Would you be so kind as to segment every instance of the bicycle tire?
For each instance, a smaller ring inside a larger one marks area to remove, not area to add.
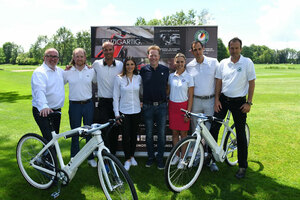
[[[178,142],[175,146],[171,151],[166,163],[164,174],[167,187],[173,192],[178,193],[191,187],[196,181],[202,169],[204,160],[204,152],[202,143],[199,144],[199,147],[197,152],[197,156],[192,167],[188,168],[193,148],[195,144],[196,140],[196,136],[189,136]],[[173,164],[171,163],[175,155],[180,155],[177,153],[181,152],[181,148],[185,145],[187,145],[186,148],[188,148],[185,153],[185,156],[180,156],[186,159],[178,161],[183,165],[183,168],[179,167],[179,163],[177,164]],[[199,158],[199,162],[197,162],[198,160]]]
[[[50,188],[53,184],[54,180],[56,176],[51,175],[36,169],[29,164],[30,160],[36,156],[48,142],[41,136],[33,133],[26,134],[19,140],[16,151],[16,155],[18,166],[23,176],[28,183],[34,187],[40,189],[46,189]],[[47,168],[47,169],[55,172],[55,175],[57,172],[57,160],[53,149],[48,149],[48,151],[38,159],[35,164],[37,164],[41,167]]]
[[[105,169],[109,177],[110,183],[111,183],[113,188],[114,188],[113,191],[110,191],[107,185],[106,179],[104,178],[102,170],[103,170],[100,165],[100,163],[98,163],[98,173],[101,186],[105,195],[108,200],[115,199],[124,199],[136,200],[138,199],[136,191],[133,183],[128,173],[125,169],[120,161],[112,154],[104,150],[102,153],[103,160],[105,164]],[[115,167],[116,171],[112,169]],[[115,175],[118,174],[118,176]]]
[[[230,145],[229,146],[225,161],[229,166],[234,166],[238,163],[238,159],[237,142],[236,135],[235,136],[232,132],[228,131],[225,138],[224,147],[223,146],[224,151],[226,150],[228,145]],[[245,126],[245,130],[247,142],[247,146],[249,146],[250,140],[250,130],[248,125],[246,122]],[[234,123],[231,127],[231,129],[235,129],[235,125]],[[236,131],[234,132],[236,133]]]

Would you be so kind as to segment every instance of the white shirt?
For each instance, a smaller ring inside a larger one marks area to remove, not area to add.
[[[234,98],[235,97],[242,97],[247,95],[249,86],[249,81],[256,79],[255,70],[253,62],[248,58],[244,57],[241,55],[239,60],[236,64],[231,61],[231,57],[222,60],[218,69],[215,77],[222,80],[222,88],[221,92],[226,96]]]
[[[113,98],[113,90],[115,77],[122,72],[123,67],[123,63],[121,61],[115,60],[116,66],[110,65],[112,66],[103,65],[103,59],[99,60],[97,60],[93,63],[92,67],[93,67],[96,73],[98,90],[98,97],[107,98]]]
[[[179,103],[180,102],[184,102],[188,100],[188,88],[190,87],[194,87],[194,82],[192,76],[185,71],[183,73],[179,75],[175,72],[169,75],[168,83],[170,87],[170,93],[169,98],[171,101]]]
[[[198,63],[195,58],[189,63],[187,64],[186,69],[189,74],[193,77],[195,86],[194,91],[194,95],[201,96],[207,96],[215,94],[215,76],[216,70],[219,66],[219,63],[217,59],[209,57],[204,56],[204,59],[202,63]]]
[[[58,109],[62,107],[63,107],[64,103],[65,96],[63,76],[63,69],[59,68],[60,67],[55,66],[55,72],[44,63],[41,66],[35,69],[32,75],[31,81],[32,93],[32,106],[37,108],[40,111],[45,108]]]
[[[87,100],[92,98],[92,85],[93,79],[95,83],[96,82],[96,78],[94,69],[90,69],[86,66],[80,71],[73,66],[70,70],[64,71],[63,76],[64,74],[64,84],[69,83],[69,100],[74,101],[82,101]]]
[[[131,83],[130,80],[126,76],[122,76],[118,75],[120,76],[116,76],[114,85],[113,98],[113,108],[115,115],[116,116],[120,116],[120,112],[124,113],[125,114],[135,114],[140,112],[141,111],[139,95],[141,86],[141,76],[139,75],[133,75]]]

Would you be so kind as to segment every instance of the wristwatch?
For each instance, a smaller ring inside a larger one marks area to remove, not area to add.
[[[253,103],[249,101],[246,102],[246,103],[251,106],[253,105]]]

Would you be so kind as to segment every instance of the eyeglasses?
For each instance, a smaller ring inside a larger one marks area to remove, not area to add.
[[[45,57],[50,58],[58,59],[60,57],[58,56],[54,55],[56,56],[50,55],[45,55]]]

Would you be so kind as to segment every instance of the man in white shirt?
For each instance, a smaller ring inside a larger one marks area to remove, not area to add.
[[[44,138],[48,141],[52,140],[51,129],[47,116],[54,111],[60,111],[64,104],[65,93],[64,89],[63,74],[63,70],[56,66],[59,60],[59,54],[57,50],[53,48],[45,50],[44,59],[44,63],[40,67],[36,68],[32,75],[31,81],[32,91],[32,98],[33,114],[34,118],[40,129]],[[55,116],[53,120],[53,125],[55,132],[59,133],[60,122],[61,116]]]
[[[216,71],[219,66],[219,63],[217,59],[209,57],[203,55],[204,49],[203,44],[199,41],[194,41],[191,45],[191,51],[195,58],[192,61],[188,63],[186,68],[188,73],[193,77],[194,81],[194,96],[193,101],[192,112],[197,113],[203,113],[209,116],[212,116],[214,112],[215,83],[215,75]],[[209,164],[211,171],[219,171],[217,166],[214,162]],[[194,133],[197,123],[197,119],[192,117],[192,130]],[[210,129],[210,123],[206,123],[207,128]],[[207,146],[204,150],[207,151]]]
[[[247,114],[250,110],[252,104],[252,100],[254,92],[256,75],[253,62],[248,58],[244,57],[240,54],[242,50],[242,41],[238,38],[234,38],[229,41],[228,48],[229,46],[230,57],[221,61],[220,66],[216,73],[215,103],[214,108],[215,111],[214,116],[218,118],[224,119],[229,109],[232,113],[235,125],[237,137],[238,159],[239,169],[235,176],[239,179],[245,177],[246,169],[248,165],[247,161],[248,149],[247,141],[245,131],[245,126]],[[210,131],[216,141],[217,141],[219,130],[221,125],[217,122],[213,122]]]
[[[113,94],[114,82],[116,75],[120,74],[123,68],[123,64],[121,61],[115,60],[113,56],[114,52],[114,47],[113,43],[109,42],[104,42],[102,46],[104,57],[103,59],[95,61],[92,66],[96,73],[98,92],[99,104],[98,102],[99,116],[99,123],[106,123],[110,119],[114,119],[115,117],[113,109]],[[115,154],[117,146],[118,133],[116,128],[112,128],[110,133],[107,134],[104,130],[104,137],[105,145],[107,145],[112,153]]]
[[[81,126],[83,121],[83,125],[91,125],[93,122],[93,117],[94,107],[92,99],[92,82],[96,81],[94,69],[86,67],[86,51],[81,48],[76,48],[73,52],[73,56],[71,61],[72,67],[68,70],[64,71],[64,84],[69,83],[69,118],[71,129],[74,129]],[[71,146],[71,157],[74,157],[78,153],[80,149],[79,142],[79,136],[73,136]],[[88,164],[94,167],[98,166],[92,154],[88,158]],[[90,140],[91,136],[86,137],[87,142]]]

